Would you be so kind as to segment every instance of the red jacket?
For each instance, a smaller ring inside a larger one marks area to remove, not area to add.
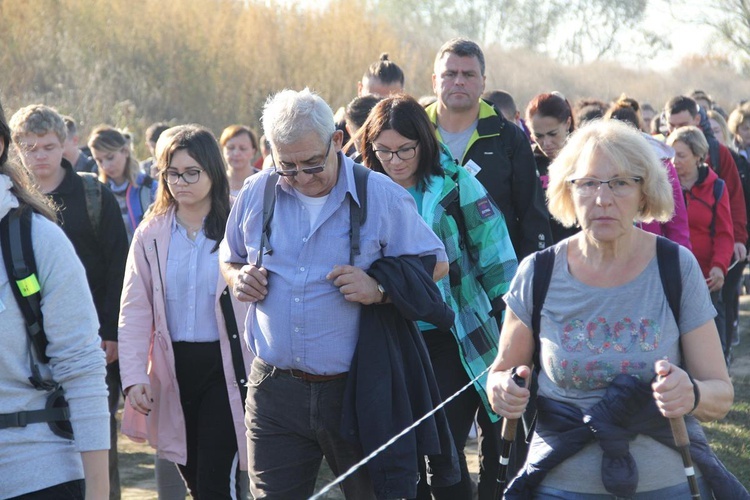
[[[707,160],[709,164],[725,182],[729,196],[729,200],[733,231],[733,242],[746,244],[748,239],[746,206],[740,178],[737,167],[731,155],[731,153],[726,146],[719,144],[719,169],[715,168],[712,164],[709,157]]]
[[[732,227],[732,217],[730,213],[730,200],[726,186],[716,207],[715,234],[711,237],[710,228],[715,200],[713,190],[714,183],[719,178],[713,170],[701,167],[698,179],[691,189],[683,191],[688,215],[688,221],[692,250],[706,278],[712,267],[719,267],[725,276],[733,254],[734,241]]]

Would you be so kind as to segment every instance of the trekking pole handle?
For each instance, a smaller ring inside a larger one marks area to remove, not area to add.
[[[508,441],[513,442],[515,439],[518,421],[518,419],[504,419],[502,429],[502,438]],[[525,387],[525,379],[516,374],[514,368],[512,372],[512,378],[515,383],[520,387]]]

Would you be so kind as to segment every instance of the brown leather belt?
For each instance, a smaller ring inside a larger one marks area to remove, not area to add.
[[[292,369],[277,369],[278,372],[288,374],[295,378],[297,378],[309,382],[326,382],[334,380],[341,379],[347,377],[348,372],[341,373],[333,375],[320,375],[307,373],[300,370]]]

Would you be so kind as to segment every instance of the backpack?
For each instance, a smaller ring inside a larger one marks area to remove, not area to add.
[[[551,279],[555,259],[554,246],[535,253],[533,259],[534,273],[532,283],[532,312],[531,323],[534,340],[534,352],[533,356],[534,370],[538,373],[541,367],[540,360],[540,328],[541,312],[547,293]],[[682,281],[679,257],[679,245],[663,237],[657,236],[656,254],[661,282],[670,308],[679,327],[682,290]]]
[[[86,208],[89,220],[92,226],[96,239],[100,240],[99,230],[102,219],[102,184],[98,179],[97,174],[86,172],[77,172],[83,182]]]
[[[41,307],[41,289],[36,274],[36,267],[31,236],[32,212],[29,208],[11,210],[0,222],[0,244],[2,248],[3,258],[12,291],[26,324],[26,332],[29,339],[29,361],[31,373],[29,380],[32,386],[38,390],[49,392],[45,409],[41,410],[24,411],[0,415],[0,429],[12,427],[24,427],[28,424],[46,422],[55,434],[66,439],[73,439],[73,435],[68,404],[64,397],[64,389],[55,381],[43,379],[34,356],[44,364],[49,363],[49,358],[46,354],[47,340],[43,325],[43,317]]]
[[[353,197],[349,196],[350,218],[350,253],[349,264],[354,265],[355,256],[360,255],[360,228],[365,222],[367,214],[367,181],[371,171],[359,163],[353,163],[353,171],[356,190],[360,205],[354,202]],[[262,267],[263,255],[272,255],[273,251],[270,242],[271,231],[270,226],[274,211],[276,196],[275,189],[279,176],[274,172],[267,177],[264,189],[261,245],[256,260],[255,267]]]
[[[725,186],[725,182],[721,179],[717,178],[713,186],[713,190],[714,202],[712,206],[712,216],[709,228],[710,228],[710,235],[712,238],[715,236],[716,228],[716,215],[717,207],[720,201],[724,191]]]

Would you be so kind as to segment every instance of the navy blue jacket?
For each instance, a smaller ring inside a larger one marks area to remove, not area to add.
[[[414,322],[419,319],[431,323],[444,330],[451,329],[455,314],[444,302],[436,285],[425,268],[432,269],[436,263],[434,258],[406,257],[384,257],[375,262],[367,272],[385,288],[393,304],[362,306],[359,337],[347,380],[342,411],[342,436],[361,445],[366,456],[438,405],[441,399],[424,341]],[[448,486],[461,480],[457,454],[444,412],[440,410],[367,463],[377,498],[415,498],[418,479],[418,461],[425,455],[443,455],[439,463],[446,463],[444,470],[432,470],[432,485]]]
[[[584,413],[572,406],[542,397],[537,398],[538,419],[535,432],[543,439],[535,441],[543,444],[534,447],[535,453],[526,464],[524,469],[510,484],[504,498],[509,499],[532,499],[534,491],[551,469],[579,451],[592,440],[596,438],[603,451],[602,464],[602,480],[607,491],[619,497],[631,497],[636,493],[638,473],[635,461],[629,452],[629,442],[638,434],[644,434],[671,448],[676,449],[668,420],[659,413],[652,396],[651,385],[628,375],[620,374],[611,383],[601,401]],[[692,415],[685,418],[690,440],[690,454],[695,465],[699,467],[716,499],[750,499],[750,494],[719,460],[710,448],[705,435],[698,421]]]

